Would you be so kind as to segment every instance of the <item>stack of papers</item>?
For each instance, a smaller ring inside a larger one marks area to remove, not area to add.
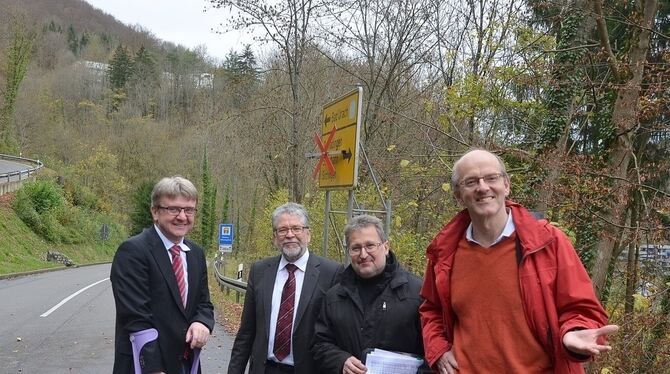
[[[367,374],[416,374],[419,367],[423,364],[423,360],[409,354],[403,353],[398,353],[376,348],[367,354],[365,361],[365,365],[367,368]]]

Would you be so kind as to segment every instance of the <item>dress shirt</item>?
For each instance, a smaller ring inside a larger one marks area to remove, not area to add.
[[[490,246],[490,247],[496,244],[505,238],[509,237],[515,232],[515,228],[512,217],[512,212],[508,208],[507,215],[507,219],[506,224],[502,232],[494,242]],[[481,246],[481,244],[475,240],[474,241],[473,234],[473,226],[471,222],[466,229],[466,240],[471,241],[469,242],[475,243]]]
[[[288,272],[285,267],[289,262],[281,255],[273,290],[268,340],[268,359],[279,362],[273,353],[274,349],[274,340],[277,321],[281,300],[281,296],[284,285],[288,278]],[[293,263],[298,269],[294,272],[296,283],[296,287],[294,307],[293,322],[292,328],[295,328],[295,323],[296,311],[298,310],[300,297],[310,250],[306,250],[304,254],[298,260]],[[288,356],[281,362],[285,364],[294,365],[293,350],[293,338],[291,341],[291,350]]]

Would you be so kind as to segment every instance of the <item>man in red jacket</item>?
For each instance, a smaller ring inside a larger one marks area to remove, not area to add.
[[[591,281],[572,245],[564,233],[544,220],[537,220],[522,206],[506,199],[510,191],[510,182],[501,158],[485,150],[473,150],[462,156],[454,165],[451,183],[455,199],[465,207],[435,238],[427,249],[428,263],[421,295],[425,300],[420,308],[426,359],[432,368],[441,374],[466,373],[584,373],[582,362],[612,348],[605,343],[606,336],[617,331],[617,325],[607,325],[607,316],[594,293]]]

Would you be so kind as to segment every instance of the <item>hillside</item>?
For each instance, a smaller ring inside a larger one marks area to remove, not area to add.
[[[25,15],[37,29],[41,29],[52,22],[56,25],[61,27],[61,33],[65,33],[71,25],[77,35],[85,33],[89,34],[106,35],[133,47],[143,45],[150,47],[159,45],[163,42],[139,26],[126,25],[112,16],[82,0],[0,0],[0,17],[6,20],[15,15]],[[170,42],[164,45],[175,47]]]
[[[86,245],[72,245],[50,244],[36,234],[22,221],[17,216],[11,206],[12,194],[0,196],[0,275],[4,274],[50,268],[57,267],[63,265],[55,262],[47,262],[45,258],[47,251],[56,251],[64,254],[77,265],[97,262],[110,261],[113,255],[113,248],[114,244],[110,243],[104,246]]]
[[[0,14],[5,15],[9,13],[19,11],[24,13],[32,19],[39,25],[46,23],[51,20],[61,23],[72,24],[75,28],[92,33],[108,33],[121,36],[130,33],[131,29],[111,16],[95,8],[86,2],[81,0],[0,0]]]

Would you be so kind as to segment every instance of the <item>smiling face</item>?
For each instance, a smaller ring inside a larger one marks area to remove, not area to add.
[[[159,203],[151,208],[151,211],[154,222],[167,239],[174,243],[180,242],[194,226],[195,215],[187,215],[183,209],[176,216],[170,214],[167,210],[160,207],[165,207],[196,208],[197,201],[182,196],[172,197],[164,196],[160,198]]]
[[[362,278],[366,279],[371,278],[383,272],[386,265],[386,257],[389,252],[388,241],[384,241],[380,238],[379,234],[374,226],[366,226],[360,229],[352,231],[347,239],[347,246],[350,248],[358,248],[357,253],[353,254],[350,251],[351,261],[351,265],[354,271]],[[371,254],[363,247],[367,246],[373,248]]]
[[[273,241],[278,250],[280,250],[285,259],[290,262],[293,262],[300,258],[306,251],[311,238],[310,229],[306,228],[306,224],[300,216],[288,213],[284,213],[277,217],[275,223]],[[278,230],[290,228],[294,228],[295,227],[305,228],[298,234],[294,233],[293,230],[289,230],[283,235],[278,232]]]
[[[473,221],[480,221],[506,217],[505,198],[509,195],[510,187],[508,175],[504,174],[501,178],[490,184],[481,179],[472,187],[467,187],[460,184],[454,191],[454,195],[458,202],[467,209]],[[479,150],[473,151],[463,156],[457,163],[455,167],[455,171],[459,177],[459,182],[467,180],[471,178],[481,178],[485,176],[496,174],[503,173],[499,160],[492,154],[486,151]]]

